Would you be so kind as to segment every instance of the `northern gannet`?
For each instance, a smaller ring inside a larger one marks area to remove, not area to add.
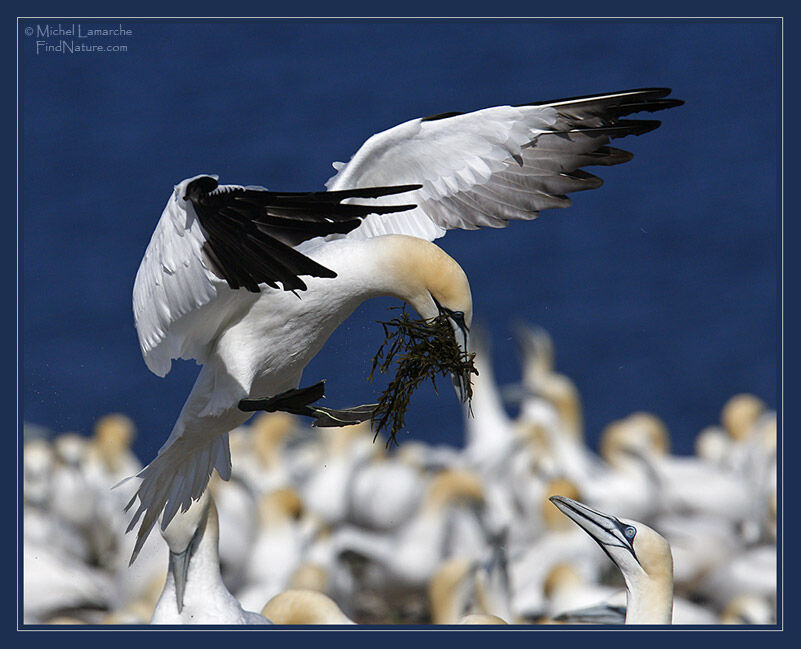
[[[484,490],[482,480],[474,473],[463,470],[444,470],[431,479],[417,512],[402,526],[385,534],[350,526],[340,526],[333,535],[332,543],[338,555],[351,551],[368,558],[375,569],[375,579],[382,587],[400,591],[414,590],[421,587],[429,581],[439,567],[447,548],[448,524],[455,507],[475,507],[484,503]]]
[[[245,584],[248,566],[258,529],[258,513],[257,496],[249,486],[234,473],[229,481],[222,481],[217,475],[211,479],[208,488],[214,499],[217,509],[220,529],[219,550],[221,572],[225,584],[234,593]],[[257,604],[263,605],[265,599]]]
[[[545,581],[552,568],[559,563],[570,562],[577,567],[583,578],[589,581],[597,581],[603,564],[586,535],[556,510],[548,498],[557,494],[570,494],[576,498],[582,495],[574,483],[561,479],[557,479],[545,484],[544,488],[536,492],[542,524],[538,534],[526,543],[519,543],[509,552],[509,573],[513,593],[512,607],[516,614],[527,619],[536,619],[547,613],[547,602],[545,596]],[[530,510],[525,515],[533,515],[534,511]]]
[[[671,624],[673,607],[673,564],[670,546],[662,536],[642,523],[605,514],[590,508],[577,501],[560,496],[550,497],[555,506],[588,533],[619,568],[625,581],[627,599],[625,624]]]
[[[478,561],[459,556],[444,560],[427,585],[427,591],[431,623],[436,625],[461,624],[507,623],[505,619],[513,619],[513,613],[506,605],[503,612],[498,610],[498,603],[487,592],[487,582],[480,577],[487,575],[487,569]],[[502,622],[463,621],[468,617],[477,620],[490,617],[505,620]]]
[[[454,624],[462,617],[471,602],[473,594],[473,583],[472,579],[475,568],[475,562],[460,556],[443,561],[427,585],[430,615],[432,624]]]
[[[164,588],[154,611],[150,624],[231,624],[262,625],[272,623],[257,613],[245,610],[225,586],[221,577],[218,551],[219,531],[217,509],[208,490],[188,510],[179,514],[161,532],[169,548],[169,570]]]
[[[403,459],[398,453],[391,456],[382,455],[375,457],[367,464],[359,468],[354,474],[348,485],[348,519],[363,527],[379,530],[395,529],[407,521],[415,512],[424,494],[424,473]]]
[[[349,501],[349,489],[355,473],[361,467],[366,465],[372,457],[382,452],[383,448],[373,443],[373,435],[366,423],[334,429],[323,438],[324,454],[319,458],[317,466],[302,487],[301,491],[305,507],[327,524],[337,524],[343,522],[347,516]]]
[[[336,603],[329,597],[323,593],[312,590],[293,589],[282,592],[272,597],[262,610],[262,615],[270,619],[274,624],[285,625],[352,625],[356,623],[346,616]]]
[[[118,413],[111,413],[100,418],[95,424],[93,437],[90,442],[87,449],[87,471],[102,489],[106,489],[128,476],[139,471],[142,467],[132,450],[132,445],[137,431],[134,423],[128,416]]]
[[[279,399],[300,385],[302,371],[338,326],[366,299],[388,295],[405,301],[423,318],[448,317],[456,340],[465,352],[473,308],[468,281],[459,264],[430,242],[454,228],[504,227],[511,220],[536,218],[543,209],[569,206],[568,193],[600,187],[602,181],[581,167],[620,164],[633,158],[630,153],[608,146],[610,139],[649,132],[660,125],[660,121],[624,119],[633,113],[666,109],[681,105],[666,88],[648,88],[512,106],[498,106],[463,114],[451,112],[411,120],[368,138],[347,164],[338,163],[325,193],[295,194],[270,192],[260,187],[223,185],[211,174],[191,177],[175,185],[138,270],[133,291],[133,311],[141,349],[147,367],[160,376],[168,374],[173,358],[195,359],[203,367],[171,433],[155,459],[139,473],[138,505],[128,529],[138,525],[138,549],[162,513],[162,527],[201,495],[214,468],[224,480],[232,473],[227,433],[249,418],[239,405],[243,399]],[[463,398],[465,385],[455,386]]]
[[[462,617],[458,623],[461,625],[507,625],[508,623],[502,618],[496,615],[480,614],[469,614]]]
[[[299,520],[303,512],[304,503],[298,493],[289,486],[262,495],[259,502],[259,523],[257,533],[252,544],[244,573],[244,584],[236,595],[244,607],[257,609],[274,596],[287,588],[292,577],[301,564],[305,547],[305,540]]]
[[[474,362],[479,374],[473,378],[473,397],[469,409],[465,409],[464,423],[465,431],[465,448],[464,453],[470,466],[480,471],[485,477],[507,473],[506,463],[517,449],[518,440],[515,429],[504,408],[501,396],[495,379],[489,345],[485,335],[480,330],[473,333],[471,340],[471,349],[475,354]]]
[[[541,327],[527,325],[519,322],[515,327],[515,331],[523,362],[523,373],[522,382],[526,392],[544,398],[556,407],[566,433],[577,441],[582,441],[584,436],[583,423],[583,410],[578,389],[569,377],[555,371],[555,354],[553,341],[547,331]]]

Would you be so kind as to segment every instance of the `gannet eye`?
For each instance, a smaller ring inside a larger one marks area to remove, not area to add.
[[[633,539],[636,533],[636,529],[632,526],[627,526],[624,531],[625,536],[629,539]]]

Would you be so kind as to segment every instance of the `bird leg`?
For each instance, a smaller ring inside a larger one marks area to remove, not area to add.
[[[306,416],[313,418],[312,425],[318,427],[339,427],[357,424],[371,419],[377,404],[367,404],[339,410],[312,405],[315,402],[323,398],[325,381],[321,381],[314,385],[306,388],[291,389],[274,396],[260,399],[242,399],[238,405],[239,409],[245,412],[265,411],[270,412],[282,411],[292,414]]]

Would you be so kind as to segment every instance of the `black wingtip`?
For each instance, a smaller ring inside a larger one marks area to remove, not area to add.
[[[434,121],[445,119],[452,117],[463,115],[464,113],[456,111],[451,111],[449,112],[445,112],[432,115],[421,118],[421,122]]]
[[[319,193],[321,197],[326,197],[330,200],[343,200],[347,198],[376,198],[403,193],[416,190],[421,188],[422,184],[404,184],[406,185],[383,186],[330,191]]]
[[[619,101],[621,105],[629,103],[643,105],[647,104],[670,103],[663,108],[669,108],[683,104],[683,101],[675,99],[664,99],[672,92],[672,88],[662,87],[646,87],[610,92],[576,96],[549,100],[524,103],[515,105],[515,107],[542,106],[587,102],[604,100],[609,102],[612,107],[615,101]],[[646,108],[640,108],[636,110],[649,110]],[[675,104],[672,102],[681,102]]]

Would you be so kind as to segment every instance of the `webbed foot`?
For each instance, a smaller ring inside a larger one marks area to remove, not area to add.
[[[314,385],[306,388],[291,389],[274,396],[260,399],[241,399],[238,405],[239,409],[245,412],[265,411],[270,412],[282,411],[292,414],[310,417],[314,419],[312,425],[318,427],[339,427],[357,424],[369,420],[372,416],[377,404],[367,404],[339,410],[311,405],[324,397],[324,387],[325,381],[321,381]]]

